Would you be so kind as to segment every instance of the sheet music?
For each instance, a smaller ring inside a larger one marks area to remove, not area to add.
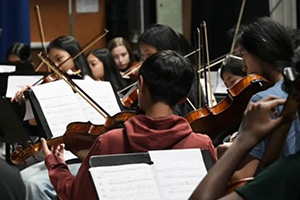
[[[7,85],[6,97],[9,98],[11,98],[15,96],[16,92],[20,90],[26,85],[31,85],[43,77],[42,75],[34,75],[18,76],[10,75],[12,76],[8,76]]]
[[[130,165],[125,165],[102,167],[94,167],[89,169],[92,175],[94,183],[96,187],[99,199],[106,200],[126,200],[130,199],[143,200],[157,200],[161,199],[158,189],[156,186],[154,178],[151,169],[151,165],[147,164],[128,164]]]
[[[26,110],[23,120],[24,121],[31,119],[35,118],[34,117],[34,116],[31,104],[29,100],[26,100],[25,103],[25,110]]]
[[[16,66],[14,65],[0,65],[0,73],[6,73],[15,72],[16,70]]]
[[[40,104],[40,105],[50,129],[53,136],[54,137],[62,136],[65,133],[67,125],[72,122],[87,122],[88,120],[84,115],[78,103],[73,91],[70,86],[66,84],[63,80],[59,80],[54,82],[44,84],[32,87],[32,89]]]
[[[203,158],[200,149],[181,149],[179,150],[162,150],[148,151],[152,162],[154,163],[150,165],[145,163],[141,164],[129,164],[109,166],[91,167],[90,171],[100,200],[133,199],[152,199],[175,200],[179,200],[188,199],[196,187],[207,173]]]
[[[204,161],[200,149],[182,149],[178,150],[171,150],[153,151],[149,151],[150,158],[154,163],[153,167],[155,171],[155,176],[159,184],[158,184],[162,193],[162,199],[167,200],[179,200],[188,199],[194,190],[207,173],[206,166],[205,168]]]
[[[110,82],[104,81],[95,81],[87,79],[88,80],[74,80],[75,83],[81,88],[93,99],[107,112],[112,116],[121,111],[116,99],[116,97],[114,93],[111,85]],[[97,124],[100,125],[105,123],[105,118],[103,117],[93,108],[77,94],[78,96],[78,100],[82,109],[84,113],[93,124]]]

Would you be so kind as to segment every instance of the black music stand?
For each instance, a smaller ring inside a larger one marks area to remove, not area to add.
[[[148,152],[144,153],[131,153],[123,154],[103,155],[99,155],[93,156],[89,159],[89,163],[90,167],[105,166],[110,166],[128,164],[139,163],[143,163],[152,164],[152,162]],[[201,150],[201,154],[202,154],[205,166],[207,170],[208,171],[214,164],[213,158],[211,156],[208,150]]]
[[[29,140],[29,137],[25,130],[21,121],[17,116],[11,105],[5,97],[1,96],[0,101],[0,111],[1,109],[0,116],[0,142],[2,142],[6,143],[6,160],[9,162],[10,153],[9,144],[18,143],[24,143]]]
[[[0,116],[0,142],[11,143],[25,143],[29,138],[29,137],[24,128],[21,121],[20,120],[17,116],[10,104],[6,98],[2,96],[0,99],[0,111],[1,109]]]

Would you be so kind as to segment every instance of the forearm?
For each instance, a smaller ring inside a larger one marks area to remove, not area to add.
[[[252,141],[244,137],[240,137],[236,139],[236,140],[217,163],[210,169],[207,175],[201,182],[190,198],[191,200],[202,199],[208,200],[211,199],[215,199],[219,198],[224,195],[228,184],[235,170],[240,163],[247,154],[252,147],[256,144],[256,141]]]
[[[57,193],[58,196],[62,199],[67,199],[72,193],[73,184],[74,180],[74,177],[69,170],[67,165],[63,162],[59,161],[54,155],[49,155],[51,156],[47,156],[45,160],[45,164],[49,171],[49,177],[54,188]]]

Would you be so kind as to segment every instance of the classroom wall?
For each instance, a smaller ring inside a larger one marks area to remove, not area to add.
[[[39,59],[37,55],[42,49],[40,32],[38,26],[35,8],[37,4],[39,6],[44,33],[46,43],[61,35],[71,35],[75,37],[83,47],[95,36],[101,33],[103,33],[106,26],[106,11],[105,0],[36,0],[30,0],[30,24],[32,48],[33,60],[35,64],[39,63]],[[87,51],[91,49],[104,47],[106,44],[105,38],[103,38],[89,49]],[[90,9],[95,10],[95,7],[97,11],[88,12],[82,13],[77,12],[85,9],[88,10]],[[99,6],[86,7],[87,3]],[[42,71],[46,69],[45,66]]]

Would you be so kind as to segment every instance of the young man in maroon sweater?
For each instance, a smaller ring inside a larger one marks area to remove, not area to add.
[[[164,51],[152,55],[142,65],[139,72],[139,105],[146,115],[138,115],[124,123],[124,128],[114,129],[98,137],[82,164],[78,172],[76,178],[71,174],[63,158],[63,147],[59,146],[49,150],[44,139],[42,141],[45,159],[45,163],[49,171],[50,179],[60,199],[70,199],[74,200],[79,199],[97,199],[97,195],[91,178],[88,170],[89,166],[89,159],[92,155],[115,154],[137,152],[146,152],[150,150],[197,148],[208,150],[216,162],[215,150],[209,137],[205,135],[194,133],[186,119],[173,114],[173,108],[179,102],[185,99],[189,92],[193,82],[194,72],[193,67],[189,61],[173,51]]]

